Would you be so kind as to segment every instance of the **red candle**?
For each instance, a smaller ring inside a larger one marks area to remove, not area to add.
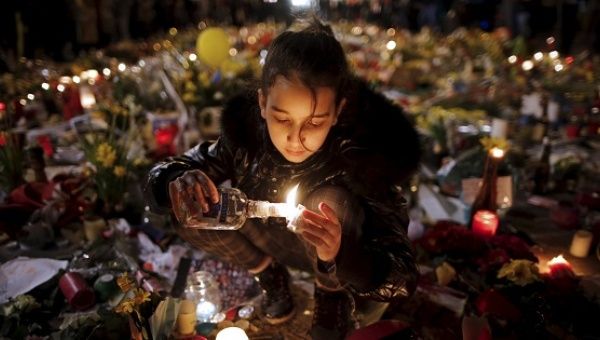
[[[63,275],[59,281],[59,286],[69,304],[76,310],[84,310],[89,308],[95,304],[95,296],[94,292],[87,284],[84,278],[78,272],[68,272]]]
[[[498,215],[492,211],[486,210],[479,210],[474,214],[472,224],[472,228],[473,232],[479,235],[486,237],[490,237],[495,235],[499,222]]]
[[[561,254],[555,257],[548,262],[549,272],[550,276],[555,278],[558,277],[571,276],[575,276],[571,265]]]

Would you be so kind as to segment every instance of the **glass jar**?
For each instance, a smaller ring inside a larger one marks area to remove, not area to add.
[[[199,271],[193,273],[188,280],[188,285],[185,292],[185,297],[196,304],[196,315],[198,322],[211,322],[216,315],[220,312],[221,306],[221,299],[218,284],[210,272],[203,271]]]

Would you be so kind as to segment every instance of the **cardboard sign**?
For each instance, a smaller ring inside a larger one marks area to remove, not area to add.
[[[503,176],[497,178],[497,206],[503,208],[510,207],[513,201],[512,184],[512,176]],[[462,197],[465,204],[472,205],[479,191],[481,184],[481,178],[468,178],[462,180]]]

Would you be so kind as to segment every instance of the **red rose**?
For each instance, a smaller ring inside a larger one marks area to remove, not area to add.
[[[481,272],[486,272],[492,269],[497,268],[510,261],[510,257],[508,253],[504,249],[500,248],[495,248],[488,251],[485,256],[477,259],[476,262],[479,267]]]
[[[496,235],[490,239],[490,244],[493,248],[497,248],[505,250],[509,256],[513,259],[526,259],[537,263],[538,261],[537,257],[530,251],[530,247],[525,241],[518,237],[513,235]]]

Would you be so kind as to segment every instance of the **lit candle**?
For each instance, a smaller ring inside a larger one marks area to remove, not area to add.
[[[298,219],[305,207],[300,204],[296,205],[296,200],[298,185],[297,185],[288,192],[286,199],[286,208],[287,212],[286,215],[286,219],[288,222],[287,229],[293,232],[296,232],[297,228]]]
[[[212,303],[208,301],[200,301],[197,306],[196,309],[196,315],[198,320],[202,322],[207,322],[211,321],[212,318],[216,312],[216,306]]]
[[[571,264],[560,254],[552,259],[548,263],[549,270],[550,272],[550,276],[555,277],[570,276],[574,275]]]
[[[571,255],[582,258],[587,257],[592,241],[593,237],[592,233],[586,230],[578,230],[574,235],[571,243],[570,250]]]
[[[248,337],[245,332],[241,328],[235,327],[227,327],[222,330],[217,334],[216,339],[217,340],[248,340]]]
[[[472,228],[473,232],[479,235],[486,237],[490,237],[495,235],[499,222],[498,216],[494,212],[487,210],[480,210],[475,213],[473,217]]]
[[[81,106],[85,109],[89,109],[96,105],[96,100],[94,95],[91,89],[87,86],[83,86],[79,88],[80,94],[80,98]]]

